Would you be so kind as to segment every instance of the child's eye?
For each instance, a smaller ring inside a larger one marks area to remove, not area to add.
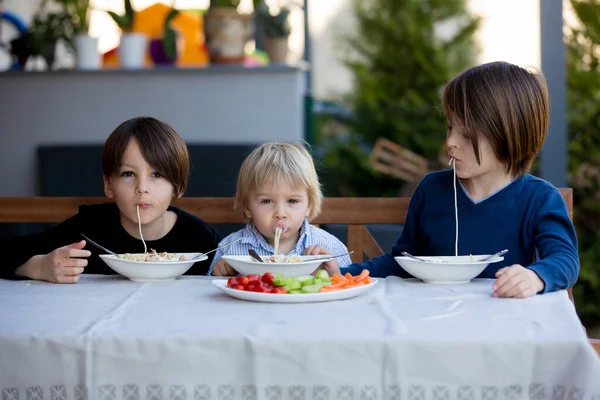
[[[287,201],[292,204],[296,204],[300,202],[299,200],[295,199],[291,199]]]
[[[121,177],[132,177],[136,175],[131,171],[126,171],[121,173]]]
[[[153,174],[152,172],[152,177],[157,178],[162,178],[163,176],[162,174],[158,172],[154,172]]]
[[[261,202],[261,204],[268,204],[272,203],[272,200],[270,199],[262,199]]]

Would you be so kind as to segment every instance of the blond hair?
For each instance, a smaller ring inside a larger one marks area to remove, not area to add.
[[[301,145],[273,142],[262,145],[253,150],[244,161],[239,171],[234,205],[234,209],[242,213],[246,217],[245,212],[248,208],[251,194],[267,182],[277,185],[283,181],[293,188],[306,189],[308,197],[309,214],[307,218],[311,220],[318,216],[321,210],[322,196],[321,188],[312,157],[306,149]]]
[[[507,173],[517,176],[526,173],[542,147],[547,134],[549,123],[549,102],[547,85],[542,74],[529,71],[518,66],[504,62],[492,62],[468,69],[450,81],[442,91],[442,104],[445,116],[450,122],[454,116],[464,124],[466,135],[470,138],[478,163],[480,163],[478,140],[482,138],[488,141],[497,159],[505,166]]]

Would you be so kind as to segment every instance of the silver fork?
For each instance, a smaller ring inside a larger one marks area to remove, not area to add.
[[[116,253],[102,246],[90,239],[82,233],[80,233],[83,238],[91,244],[96,247],[112,255],[114,255],[119,258],[121,257]]]

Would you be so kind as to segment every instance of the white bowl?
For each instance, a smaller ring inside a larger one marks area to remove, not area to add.
[[[321,259],[314,261],[309,261],[317,256],[297,256],[306,261],[291,263],[263,263],[255,261],[251,256],[236,256],[228,255],[222,257],[229,265],[239,273],[243,275],[254,274],[262,275],[267,272],[276,273],[281,273],[283,277],[295,277],[303,275],[309,275],[317,269],[323,263],[329,259]]]
[[[171,281],[182,275],[191,268],[194,263],[205,260],[209,257],[201,253],[177,253],[178,256],[184,256],[186,260],[161,261],[157,262],[135,261],[123,259],[113,255],[100,255],[100,258],[112,269],[119,274],[137,282],[150,282]],[[202,255],[196,259],[190,260],[198,255]],[[142,254],[131,254],[134,256]]]
[[[430,261],[424,262],[408,257],[395,257],[396,262],[405,270],[413,276],[427,283],[438,284],[456,284],[467,283],[471,280],[476,277],[490,264],[504,260],[504,257],[496,257],[492,259],[484,261],[478,261],[490,255],[472,255],[467,256],[419,256],[419,258]]]

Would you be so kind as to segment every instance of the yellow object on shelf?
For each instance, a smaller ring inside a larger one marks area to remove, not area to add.
[[[181,10],[181,13],[173,19],[172,26],[180,35],[180,40],[182,43],[180,54],[176,62],[176,66],[187,67],[207,66],[209,62],[209,56],[205,44],[203,29],[203,21],[202,17],[199,13],[191,11]],[[162,3],[156,3],[146,8],[136,12],[134,21],[133,32],[142,33],[148,36],[148,41],[163,37],[164,20],[167,14],[172,8]],[[119,66],[118,47],[105,53],[103,57],[103,63],[105,67],[114,67]],[[147,50],[146,55],[146,66],[152,67],[153,63]]]

